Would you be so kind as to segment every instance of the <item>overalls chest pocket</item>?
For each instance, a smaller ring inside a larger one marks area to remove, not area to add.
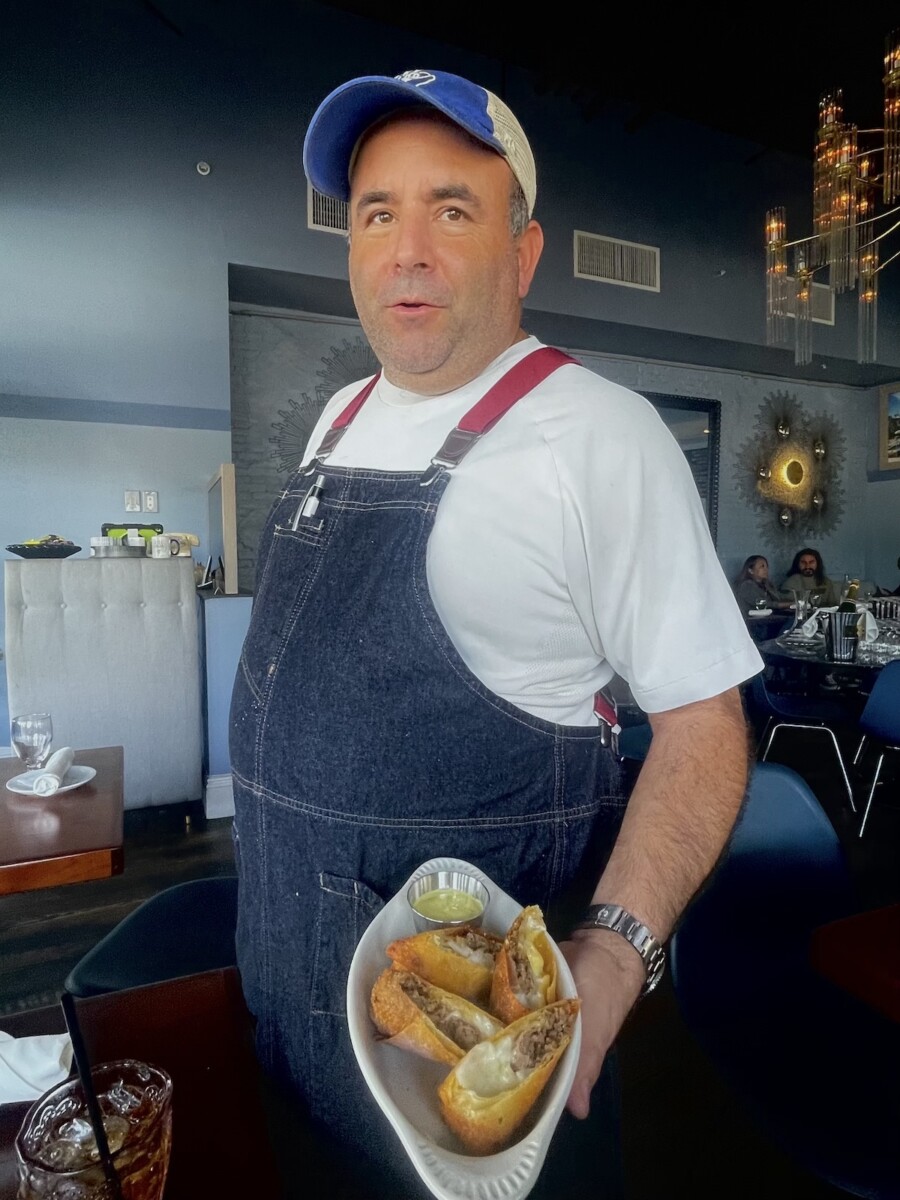
[[[241,657],[241,666],[254,692],[261,693],[271,662],[305,606],[327,540],[329,525],[327,509],[322,502],[325,478],[320,475],[312,478],[297,473],[289,482],[288,487],[272,508],[261,538],[252,614]]]

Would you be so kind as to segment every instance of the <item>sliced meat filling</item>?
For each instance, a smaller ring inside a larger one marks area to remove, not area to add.
[[[419,980],[410,975],[400,982],[404,992],[441,1032],[466,1052],[486,1036],[462,1013],[441,997],[430,991]]]
[[[526,951],[521,942],[517,942],[510,950],[510,956],[515,974],[516,990],[525,1003],[527,998],[532,998],[536,990],[536,980]]]
[[[545,1009],[544,1018],[537,1026],[526,1030],[516,1038],[512,1051],[510,1063],[512,1070],[516,1072],[526,1071],[537,1067],[556,1050],[560,1043],[571,1031],[573,1019],[566,1011]]]

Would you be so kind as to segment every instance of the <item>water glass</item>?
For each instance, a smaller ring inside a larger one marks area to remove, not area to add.
[[[11,744],[17,756],[21,759],[28,770],[39,768],[48,756],[53,736],[52,720],[49,713],[34,713],[12,718],[11,724]]]
[[[172,1081],[167,1072],[134,1059],[96,1065],[91,1072],[109,1148],[124,1200],[161,1200],[169,1164],[172,1130]],[[73,1077],[54,1087],[31,1106],[16,1139],[19,1179],[18,1200],[111,1200],[113,1193],[101,1160],[81,1082]]]

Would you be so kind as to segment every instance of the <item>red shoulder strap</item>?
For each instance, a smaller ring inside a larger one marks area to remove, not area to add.
[[[507,371],[501,378],[460,420],[456,428],[451,431],[427,470],[422,483],[430,482],[439,467],[455,467],[476,440],[486,432],[520,399],[561,366],[578,361],[556,348],[542,347],[533,351]],[[314,461],[321,461],[330,454],[373,390],[381,375],[380,370],[335,418],[316,452]]]
[[[532,352],[514,366],[460,419],[457,428],[463,431],[480,435],[486,432],[520,399],[561,366],[578,361],[556,348],[542,347]]]

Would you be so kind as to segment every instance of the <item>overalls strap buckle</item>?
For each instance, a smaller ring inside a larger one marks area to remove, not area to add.
[[[481,436],[481,432],[461,429],[457,426],[448,435],[436,455],[432,458],[430,466],[426,469],[420,481],[420,486],[428,486],[440,473],[444,469],[453,469],[462,459]]]
[[[310,474],[315,469],[316,465],[331,454],[362,406],[365,401],[374,389],[381,375],[380,369],[336,417],[331,426],[326,432],[316,452],[314,461],[303,474]]]
[[[613,697],[603,690],[596,692],[594,699],[594,712],[597,717],[600,728],[600,737],[602,746],[611,748],[615,755],[618,751],[618,738],[622,728],[618,722],[617,705]]]
[[[331,427],[325,434],[316,452],[315,458],[319,461],[323,460],[330,455],[343,436],[346,431],[347,425],[340,427]]]

